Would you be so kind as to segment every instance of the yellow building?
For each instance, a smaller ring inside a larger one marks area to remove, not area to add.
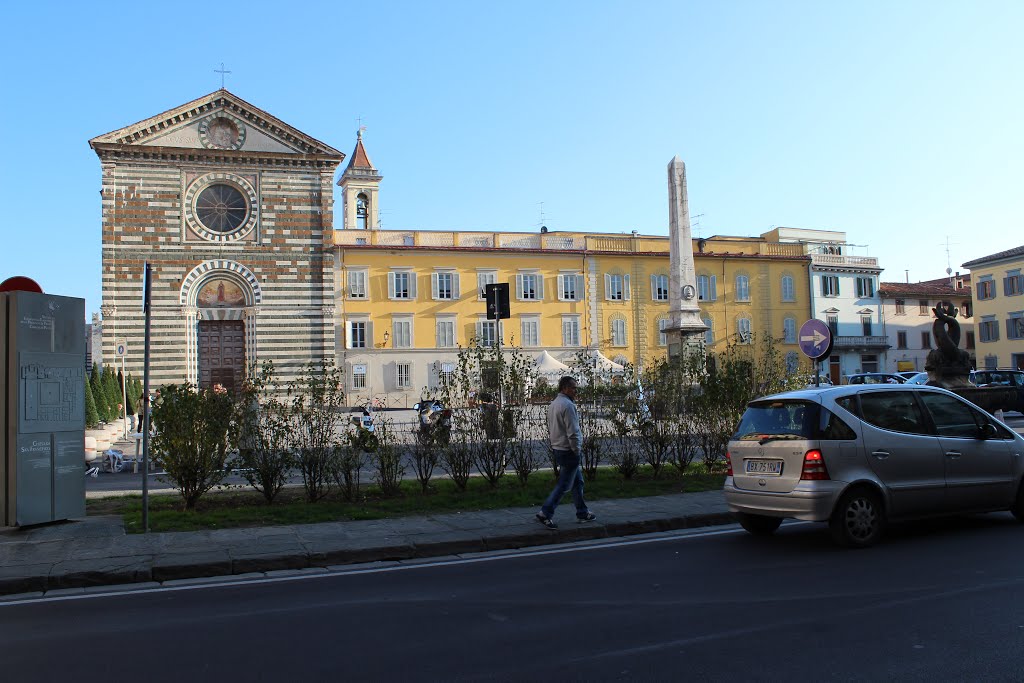
[[[1024,369],[1024,245],[967,262],[962,266],[971,270],[971,280],[974,287],[974,315],[978,364],[979,369],[1013,368]]]
[[[444,373],[453,371],[459,346],[494,344],[498,333],[493,321],[487,321],[483,291],[487,283],[509,283],[512,317],[501,324],[501,344],[518,346],[535,358],[545,351],[568,364],[580,351],[598,351],[613,362],[639,365],[668,352],[664,329],[669,323],[669,237],[568,232],[462,232],[377,229],[377,174],[359,140],[341,179],[344,227],[333,232],[338,362],[345,369],[347,388],[353,403],[382,398],[390,406],[411,406],[426,388],[438,387]],[[808,263],[800,245],[770,242],[758,237],[715,237],[693,241],[702,316],[709,327],[707,342],[711,352],[758,333],[771,333],[796,364],[796,331],[809,314]]]

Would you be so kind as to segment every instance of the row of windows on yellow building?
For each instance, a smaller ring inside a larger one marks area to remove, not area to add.
[[[588,346],[633,363],[666,352],[665,326],[670,323],[668,238],[553,233],[535,241],[539,249],[521,248],[521,238],[504,247],[501,238],[522,233],[443,233],[336,230],[336,303],[344,328],[344,348],[365,350],[450,348],[468,345],[475,339],[493,343],[495,332],[486,315],[483,287],[490,283],[509,283],[512,318],[503,322],[502,344],[567,351]],[[706,338],[712,352],[758,333],[769,333],[790,351],[796,349],[796,330],[810,313],[808,259],[797,244],[766,243],[762,238],[711,238],[694,242],[699,304],[709,331]],[[458,246],[469,234],[477,245],[488,243],[495,246]]]

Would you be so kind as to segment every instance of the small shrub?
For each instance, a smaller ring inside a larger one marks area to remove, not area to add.
[[[412,439],[411,457],[416,477],[421,487],[421,491],[425,493],[428,489],[434,471],[440,461],[441,446],[437,443],[435,438],[423,439],[417,438],[417,429],[411,431]]]
[[[405,471],[402,449],[396,442],[390,419],[383,419],[375,425],[377,444],[372,456],[375,467],[375,479],[383,494],[387,496],[397,495],[401,490],[401,484]]]
[[[277,384],[273,363],[268,361],[263,364],[259,371],[252,371],[244,385],[236,405],[235,429],[238,454],[235,463],[241,475],[251,487],[260,492],[268,504],[272,504],[275,498],[287,482],[289,475],[295,464],[294,455],[289,446],[291,428],[287,407],[280,399],[281,389]]]
[[[330,465],[335,448],[339,442],[337,423],[344,401],[343,377],[341,371],[329,364],[321,365],[310,363],[304,368],[296,382],[287,390],[291,400],[289,416],[292,433],[292,444],[298,455],[298,466],[301,472],[307,500],[312,503],[321,500],[329,493],[331,482]]]
[[[153,417],[161,426],[152,442],[155,460],[165,469],[167,479],[180,491],[186,509],[193,510],[202,495],[222,482],[227,473],[226,464],[230,429],[235,408],[230,395],[209,390],[197,390],[190,384],[163,386],[159,400],[152,409]]]

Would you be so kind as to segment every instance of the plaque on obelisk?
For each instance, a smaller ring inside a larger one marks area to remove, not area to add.
[[[670,325],[667,329],[669,356],[677,356],[687,352],[703,352],[704,334],[708,328],[701,318],[698,302],[687,192],[685,164],[676,156],[668,165],[670,257],[670,279],[669,298],[671,317]]]

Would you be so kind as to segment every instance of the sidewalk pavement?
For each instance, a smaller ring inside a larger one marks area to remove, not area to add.
[[[0,529],[0,593],[6,600],[81,592],[122,584],[153,586],[200,582],[205,578],[232,575],[254,576],[299,570],[326,571],[346,565],[382,561],[416,562],[426,558],[499,550],[508,551],[540,545],[631,535],[734,522],[720,490],[640,498],[593,501],[592,508],[598,517],[594,523],[576,524],[571,504],[562,504],[556,514],[559,529],[552,531],[535,521],[536,507],[441,514],[419,517],[190,532],[170,532],[126,535],[120,516],[100,516],[26,529]]]

